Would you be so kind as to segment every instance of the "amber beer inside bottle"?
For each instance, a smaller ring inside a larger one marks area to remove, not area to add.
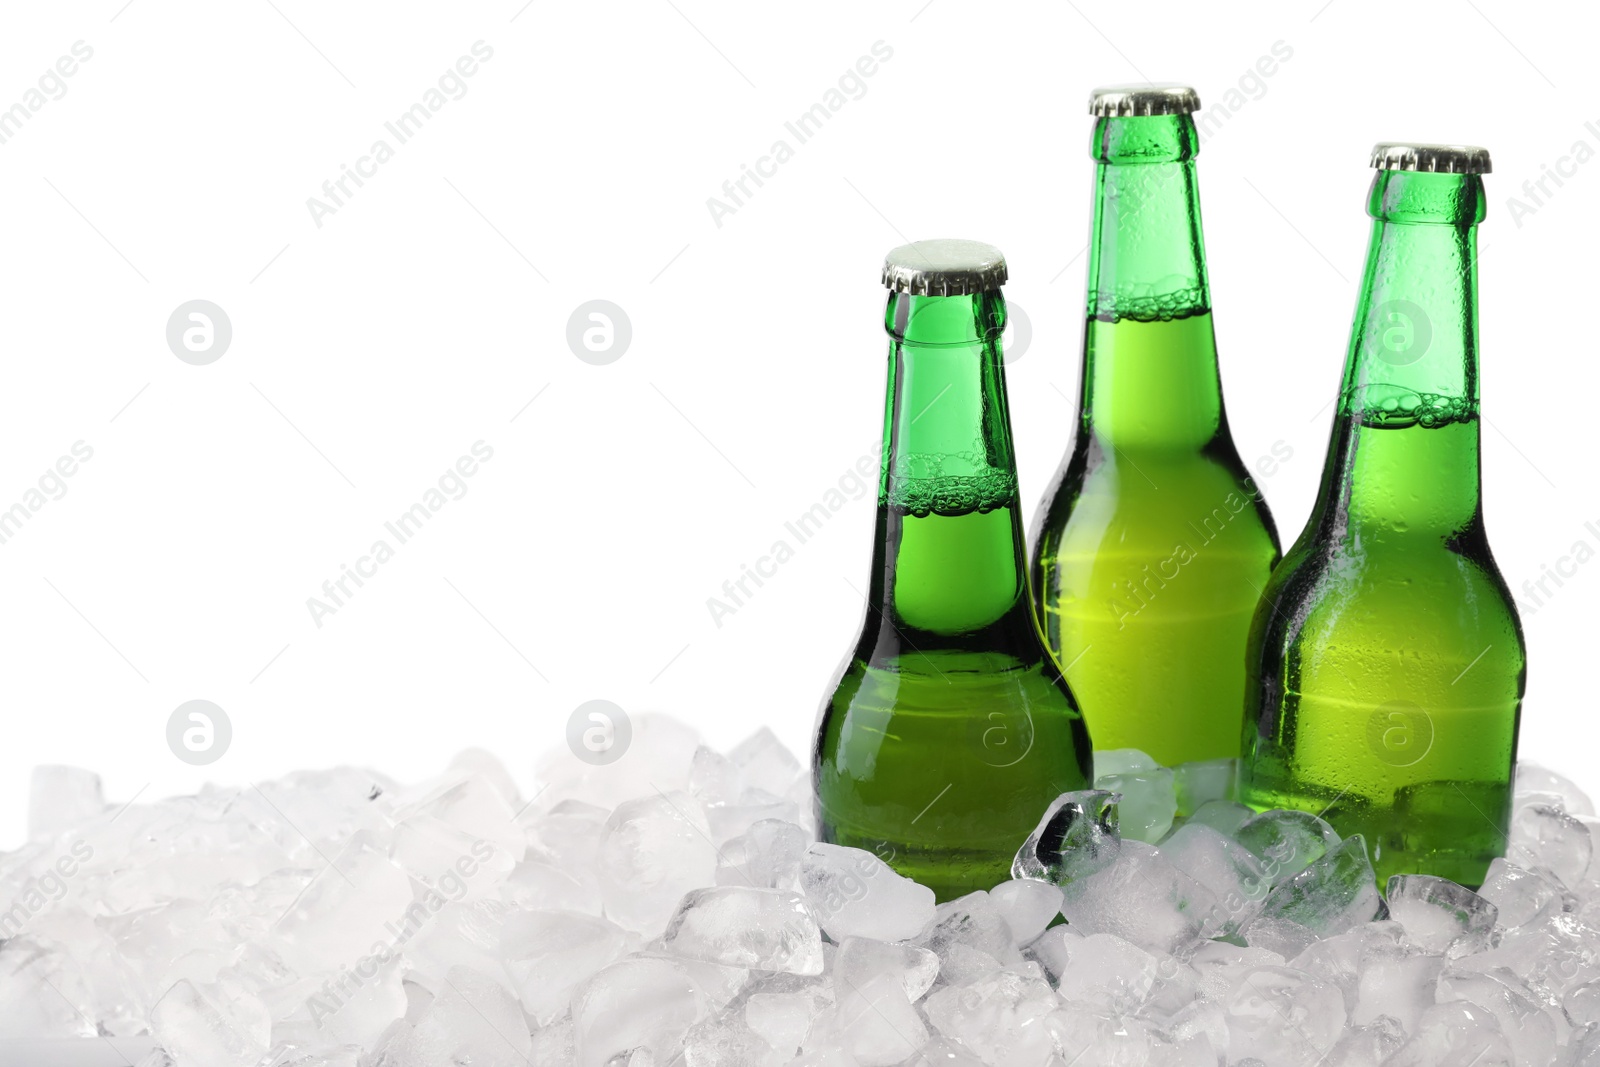
[[[1008,879],[1012,858],[1049,804],[1061,792],[1085,788],[1091,777],[1089,741],[1078,708],[1057,665],[1043,646],[1030,604],[1000,338],[1005,322],[1004,259],[990,246],[964,241],[926,241],[893,250],[887,260],[888,399],[868,608],[859,638],[821,709],[814,756],[818,824],[824,840],[872,851],[946,900]]]

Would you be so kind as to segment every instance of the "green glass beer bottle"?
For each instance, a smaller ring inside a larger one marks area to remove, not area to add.
[[[1164,764],[1238,757],[1245,684],[1244,656],[1251,615],[1279,552],[1276,530],[1256,483],[1238,458],[1222,402],[1196,182],[1198,96],[1186,86],[1101,87],[1091,95],[1096,192],[1089,252],[1087,309],[1076,436],[1036,515],[1032,579],[1047,644],[1063,666],[1082,705],[1097,749],[1139,748]]]
[[[1013,857],[1052,800],[1091,781],[1091,750],[1082,717],[1060,670],[1043,645],[1030,603],[1000,337],[1005,321],[1005,262],[997,249],[977,242],[943,240],[912,243],[890,251],[885,263],[888,391],[870,591],[861,635],[821,708],[814,752],[817,821],[822,840],[872,851],[946,900],[1008,879]]]
[[[1392,873],[1427,873],[1476,888],[1506,841],[1526,658],[1519,619],[1487,543],[1480,505],[1476,226],[1486,216],[1482,174],[1491,170],[1487,151],[1459,146],[1379,144],[1367,210],[1374,221],[1323,478],[1312,516],[1267,588],[1254,620],[1250,644],[1244,799],[1256,807],[1291,807],[1321,813],[1343,834],[1365,834],[1381,884]]]

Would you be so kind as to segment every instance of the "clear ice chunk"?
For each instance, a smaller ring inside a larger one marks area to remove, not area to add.
[[[1459,938],[1467,939],[1460,949],[1466,952],[1479,952],[1489,947],[1489,938],[1498,917],[1498,909],[1495,904],[1476,893],[1446,879],[1425,875],[1394,875],[1388,881],[1385,894],[1390,917],[1404,926],[1410,939],[1424,952],[1441,956]]]
[[[815,976],[823,971],[821,930],[811,906],[798,894],[787,890],[726,886],[692,890],[684,895],[661,938],[662,949],[676,956],[728,966]]]
[[[1074,930],[1082,934],[1109,933],[1155,953],[1171,954],[1195,939],[1218,902],[1211,892],[1178,869],[1155,847],[1141,841],[1124,841],[1115,863],[1093,874],[1063,885],[1062,913]]]
[[[934,916],[934,891],[898,874],[877,856],[864,850],[818,842],[811,845],[801,860],[800,884],[827,935],[836,941],[853,936],[871,937],[886,941],[897,941],[917,936]]]
[[[1097,872],[1115,861],[1121,846],[1117,794],[1100,790],[1086,790],[1060,794],[1047,808],[1036,827],[1019,850],[1013,862],[1012,878],[1041,880],[1059,885]]]
[[[652,936],[663,928],[685,892],[713,883],[718,857],[702,807],[693,797],[679,791],[642,797],[619,804],[607,819],[600,841],[597,868],[606,917],[624,928]]]
[[[1245,822],[1234,834],[1235,839],[1262,860],[1268,877],[1274,884],[1293,877],[1320,859],[1340,843],[1340,837],[1331,825],[1315,815],[1293,810],[1268,810]]]

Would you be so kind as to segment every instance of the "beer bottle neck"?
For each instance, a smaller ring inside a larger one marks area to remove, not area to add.
[[[992,292],[946,297],[890,293],[884,324],[890,335],[888,394],[871,599],[879,625],[867,633],[879,654],[890,654],[906,643],[913,649],[950,637],[986,634],[1002,642],[1018,615],[1029,621],[1016,474],[999,339],[1006,318],[1003,297]]]
[[[1095,128],[1096,187],[1088,272],[1085,353],[1081,406],[1084,430],[1119,448],[1200,448],[1216,434],[1223,420],[1195,168],[1199,137],[1189,115],[1101,118]]]
[[[1374,220],[1360,295],[1353,322],[1339,404],[1330,474],[1338,472],[1344,484],[1325,488],[1340,495],[1350,521],[1384,528],[1449,534],[1475,525],[1479,515],[1480,495],[1477,356],[1476,226],[1485,216],[1485,198],[1480,176],[1380,170],[1372,186],[1368,209]]]

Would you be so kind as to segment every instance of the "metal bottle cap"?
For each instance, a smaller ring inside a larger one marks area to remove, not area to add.
[[[881,280],[888,289],[913,295],[950,296],[965,295],[997,289],[1007,281],[1007,268],[1002,252],[993,246],[982,242],[956,239],[935,239],[915,242],[897,247],[886,255]]]
[[[1410,142],[1380,142],[1373,147],[1370,164],[1375,169],[1461,174],[1486,174],[1491,172],[1491,162],[1488,150],[1477,146],[1434,144]]]
[[[1092,90],[1089,103],[1089,114],[1095,117],[1141,117],[1191,114],[1202,107],[1197,91],[1189,86],[1173,83],[1142,83],[1099,87]]]

